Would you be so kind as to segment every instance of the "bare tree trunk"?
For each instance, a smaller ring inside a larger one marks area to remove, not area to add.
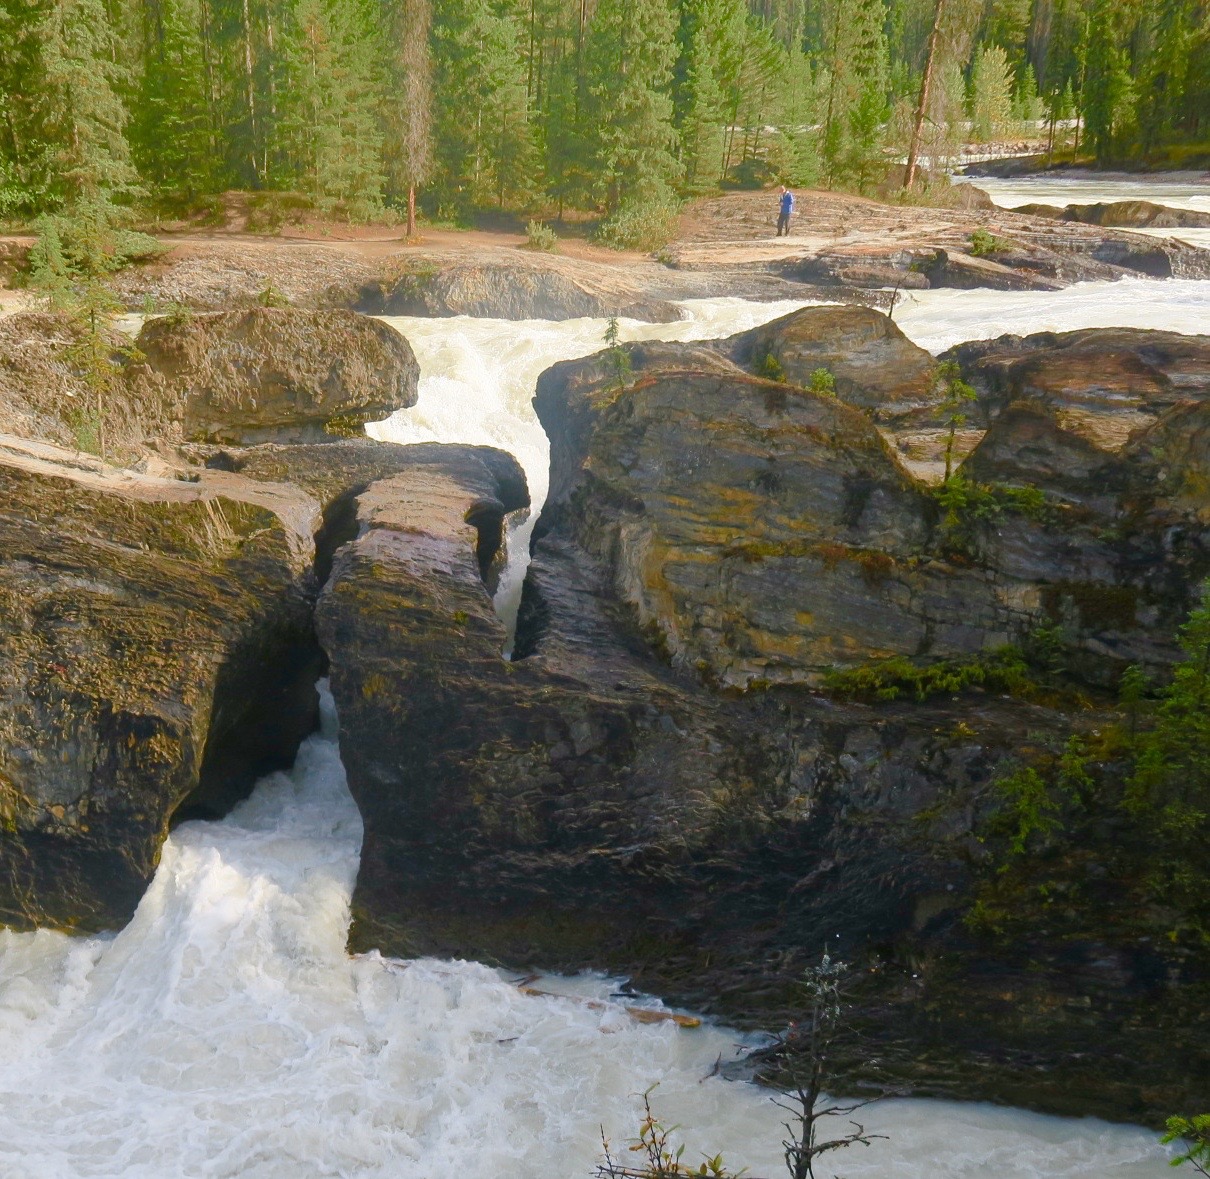
[[[417,232],[416,223],[416,189],[414,183],[408,187],[407,214],[407,236],[410,240],[415,237]]]
[[[242,11],[244,26],[244,58],[250,134],[249,159],[252,167],[254,180],[259,181],[259,175],[256,154],[257,124],[256,115],[253,50],[252,43],[252,28],[249,7],[249,0],[243,0]]]
[[[921,137],[924,123],[927,113],[933,74],[945,4],[945,0],[936,0],[933,24],[929,36],[925,64],[914,121],[905,174],[904,187],[909,190],[914,186]]]

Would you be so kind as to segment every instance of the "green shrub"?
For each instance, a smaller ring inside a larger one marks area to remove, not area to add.
[[[648,200],[637,198],[626,199],[599,227],[596,236],[601,243],[611,248],[654,251],[665,245],[674,236],[679,209],[678,203],[670,196],[655,196]]]
[[[836,384],[834,375],[826,367],[818,367],[811,373],[807,387],[811,392],[832,397],[836,397]]]
[[[999,522],[1007,515],[1022,516],[1040,523],[1047,524],[1057,521],[1059,510],[1038,488],[982,484],[957,473],[930,490],[941,511],[941,537],[944,547],[970,557],[977,557],[982,530]]]
[[[1175,1117],[1167,1119],[1166,1132],[1160,1141],[1165,1145],[1181,1141],[1188,1149],[1171,1160],[1170,1165],[1179,1166],[1187,1162],[1192,1164],[1194,1170],[1205,1176],[1210,1176],[1210,1114],[1201,1114],[1191,1118]]]
[[[527,247],[536,250],[552,253],[558,251],[559,239],[554,230],[548,225],[540,221],[530,220],[526,227]]]
[[[1004,252],[1014,249],[1016,244],[1013,240],[1000,237],[980,227],[971,234],[969,253],[975,257],[987,257],[999,252]]]
[[[980,687],[990,691],[1024,694],[1034,685],[1026,662],[1018,648],[1007,646],[969,659],[953,659],[919,667],[906,657],[900,656],[854,668],[831,671],[825,674],[824,689],[838,698],[871,701],[890,701],[909,695],[919,702],[940,694],[953,695],[971,687]]]
[[[781,382],[786,381],[786,374],[783,366],[777,357],[770,353],[766,353],[755,368],[755,375],[774,381]]]

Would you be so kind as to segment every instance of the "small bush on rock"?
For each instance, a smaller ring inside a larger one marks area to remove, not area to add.
[[[836,384],[834,375],[826,367],[820,367],[812,371],[807,388],[812,392],[831,397],[836,397]]]
[[[713,1177],[717,1179],[738,1179],[744,1172],[735,1172],[727,1168],[721,1155],[706,1157],[697,1165],[682,1162],[686,1147],[683,1143],[676,1147],[672,1146],[672,1136],[679,1127],[662,1124],[652,1110],[650,1098],[653,1087],[643,1094],[644,1115],[641,1121],[637,1138],[631,1140],[628,1151],[638,1156],[635,1165],[629,1165],[613,1156],[609,1142],[602,1128],[603,1163],[598,1164],[595,1173],[598,1179],[676,1179],[689,1176]]]
[[[540,221],[530,220],[526,226],[527,247],[532,249],[550,253],[557,252],[559,243],[558,236],[550,226]]]

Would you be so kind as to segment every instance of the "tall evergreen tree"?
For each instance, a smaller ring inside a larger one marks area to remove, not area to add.
[[[888,113],[887,94],[889,67],[885,27],[885,10],[882,0],[833,0],[828,17],[826,62],[828,70],[821,151],[827,183],[867,188],[879,177],[884,123]]]
[[[972,69],[970,110],[972,138],[977,142],[986,143],[1002,137],[1013,117],[1013,81],[1006,51],[1000,45],[993,45],[979,50]]]
[[[527,70],[522,55],[522,30],[514,15],[497,11],[488,0],[442,0],[435,12],[435,62],[439,96],[437,106],[437,160],[446,197],[463,209],[485,204],[525,203],[537,187],[537,151],[527,98]]]
[[[285,173],[320,204],[338,201],[352,202],[358,212],[366,212],[380,202],[384,177],[381,163],[382,134],[379,116],[381,50],[367,6],[360,0],[294,0],[284,32],[280,140],[286,159]]]
[[[0,217],[12,214],[38,212],[50,202],[53,177],[52,149],[45,135],[46,99],[43,83],[40,31],[47,4],[42,0],[0,0],[0,112]]]
[[[1195,6],[1192,0],[1156,0],[1145,21],[1148,44],[1138,85],[1138,120],[1144,152],[1148,153],[1173,132],[1181,119],[1183,100],[1190,63],[1190,51],[1194,41]]]
[[[616,217],[625,202],[635,206],[667,207],[673,199],[673,185],[679,178],[680,167],[674,153],[676,138],[672,123],[673,105],[670,92],[674,65],[677,58],[676,25],[668,0],[601,0],[591,27],[589,54],[589,84],[592,101],[598,192],[609,214]]]
[[[1124,35],[1124,13],[1118,0],[1094,0],[1088,19],[1084,84],[1082,88],[1081,103],[1087,135],[1099,164],[1105,164],[1113,157],[1117,144],[1133,117],[1134,89]]]
[[[138,184],[126,137],[127,111],[117,91],[126,78],[119,64],[108,15],[103,0],[50,0],[37,29],[40,58],[38,93],[44,107],[43,133],[51,146],[51,187],[55,197],[67,204],[108,201],[130,195]]]
[[[145,9],[148,20],[142,76],[139,83],[130,136],[136,162],[142,175],[158,188],[193,196],[213,190],[217,181],[216,132],[207,87],[207,74],[203,38],[203,14],[198,0],[163,0],[153,9]]]
[[[682,8],[680,32],[680,57],[674,105],[675,117],[681,138],[685,185],[689,191],[701,191],[715,185],[721,172],[725,139],[724,96],[720,78],[720,65],[717,39],[712,34],[715,27],[717,0],[686,0]]]
[[[410,238],[416,234],[416,190],[428,181],[432,169],[433,75],[430,42],[432,19],[432,0],[397,0],[387,4],[385,16],[389,21],[389,83],[386,104],[386,163],[392,188],[407,200],[407,233]]]

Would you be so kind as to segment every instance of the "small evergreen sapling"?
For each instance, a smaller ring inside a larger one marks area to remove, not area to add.
[[[1177,1116],[1169,1118],[1166,1123],[1167,1133],[1160,1139],[1163,1144],[1181,1142],[1186,1148],[1183,1153],[1170,1160],[1170,1166],[1177,1167],[1189,1162],[1198,1174],[1210,1177],[1210,1113],[1187,1118]]]

